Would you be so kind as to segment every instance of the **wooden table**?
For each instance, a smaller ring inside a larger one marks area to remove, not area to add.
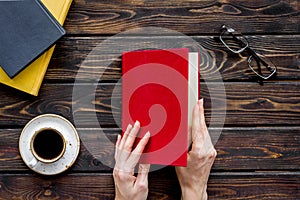
[[[222,129],[222,133],[215,147],[218,154],[209,179],[208,190],[210,199],[300,199],[300,37],[300,0],[271,1],[267,0],[255,1],[221,0],[217,1],[177,0],[164,1],[120,0],[103,1],[99,0],[74,0],[64,26],[68,33],[57,45],[38,97],[27,95],[2,85],[0,87],[0,199],[114,199],[114,186],[112,176],[112,169],[102,163],[101,159],[113,160],[113,146],[102,144],[103,136],[99,132],[104,132],[106,137],[115,143],[116,135],[121,132],[116,122],[121,120],[121,107],[111,107],[112,92],[114,88],[116,92],[112,100],[121,103],[121,88],[118,81],[121,77],[121,61],[119,52],[113,50],[118,44],[108,40],[114,35],[132,29],[153,26],[176,31],[190,37],[204,47],[211,57],[217,70],[207,68],[202,72],[209,74],[205,79],[201,79],[201,96],[205,98],[205,112],[207,123],[213,122],[220,127],[211,128],[211,134]],[[18,149],[18,139],[22,129],[28,121],[37,116],[46,113],[59,114],[74,123],[79,131],[82,142],[79,156],[75,164],[66,172],[60,175],[48,177],[39,175],[28,169],[21,159]],[[247,55],[231,55],[215,38],[218,34],[219,27],[225,23],[244,33],[253,48],[260,51],[274,62],[278,68],[278,78],[267,81],[263,85],[259,85],[247,65]],[[149,174],[149,199],[180,199],[180,189],[173,167],[168,167]],[[95,109],[91,110],[80,104],[80,99],[73,98],[73,87],[82,87],[82,91],[91,86],[93,81],[96,81],[95,93],[83,92],[81,97],[90,97]],[[166,31],[154,34],[150,37],[162,45],[180,40],[179,36]],[[149,44],[143,35],[132,35],[127,37],[120,35],[125,39],[122,45],[138,44],[148,48]],[[108,41],[101,47],[106,53],[96,56],[92,62],[84,62],[89,54],[104,41]],[[221,94],[220,87],[223,83],[226,90],[226,99]],[[88,121],[94,114],[98,120],[98,124]],[[213,107],[213,100],[227,106]],[[221,114],[227,111],[223,127]],[[74,122],[74,115],[80,116],[81,122]],[[222,75],[222,81],[216,77],[217,71]],[[112,58],[110,65],[104,64]],[[85,73],[76,74],[79,69]],[[102,147],[98,153],[99,143]],[[211,117],[214,109],[215,115]]]

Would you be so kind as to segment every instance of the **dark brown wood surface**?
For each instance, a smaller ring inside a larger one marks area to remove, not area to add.
[[[113,180],[111,174],[103,173],[89,173],[75,174],[73,173],[51,178],[38,176],[34,174],[21,174],[13,175],[4,173],[0,179],[0,184],[3,195],[3,199],[67,199],[114,199]],[[209,182],[208,193],[211,199],[232,199],[236,200],[241,199],[272,199],[295,200],[300,199],[299,186],[299,181],[300,175],[293,173],[258,173],[211,173]],[[174,169],[165,169],[165,170],[153,172],[149,178],[149,199],[153,200],[160,199],[169,199],[180,200],[180,190]],[[276,187],[276,193],[274,191]]]
[[[103,136],[114,142],[120,131],[118,125],[121,120],[121,50],[133,48],[145,48],[186,47],[197,51],[200,45],[205,48],[206,61],[214,64],[201,66],[201,95],[205,100],[205,111],[206,119],[212,137],[216,142],[215,147],[218,153],[209,181],[208,188],[209,199],[280,199],[293,200],[300,199],[300,37],[300,0],[281,0],[277,1],[265,0],[246,1],[234,0],[223,1],[177,0],[162,1],[154,0],[101,0],[74,0],[64,26],[68,34],[58,42],[38,97],[34,97],[0,84],[0,199],[114,199],[114,188],[111,168],[103,164],[103,160],[113,163],[114,147],[104,143]],[[67,172],[53,177],[41,176],[31,171],[22,161],[18,148],[19,135],[27,122],[36,116],[46,113],[58,114],[68,119],[76,125],[81,139],[81,149],[77,161]],[[267,81],[263,85],[259,85],[253,73],[247,66],[247,54],[234,55],[226,50],[218,40],[218,29],[223,24],[228,24],[242,32],[249,41],[251,47],[271,59],[278,68],[277,77]],[[173,167],[168,167],[149,174],[149,199],[180,199],[180,190]],[[149,26],[161,28],[161,32],[150,32],[145,35],[138,32]],[[75,99],[73,92],[74,87],[82,93]],[[130,29],[136,29],[134,33],[122,34]],[[95,112],[97,121],[90,121]],[[95,110],[88,109],[91,104]],[[225,98],[222,86],[226,92]],[[111,105],[112,100],[116,105]]]
[[[74,80],[85,82],[101,79],[101,81],[117,82],[121,77],[121,70],[120,66],[121,61],[118,49],[129,47],[132,45],[138,45],[142,47],[148,48],[153,44],[158,48],[162,48],[171,44],[175,47],[179,47],[183,45],[187,47],[193,48],[192,44],[185,40],[181,41],[175,36],[152,36],[149,38],[134,36],[136,37],[119,37],[115,36],[114,38],[97,36],[89,37],[78,36],[74,37],[65,37],[59,41],[57,47],[45,78],[46,82],[74,82]],[[276,80],[300,80],[299,66],[300,64],[299,58],[300,40],[300,35],[252,35],[247,37],[252,47],[266,56],[271,59],[273,63],[277,65],[279,73]],[[216,63],[218,71],[210,66],[202,71],[206,76],[205,81],[214,81],[218,80],[218,74],[222,75],[223,81],[252,81],[254,78],[252,71],[247,66],[247,55],[238,56],[234,56],[227,51],[217,39],[217,35],[213,36],[192,36],[191,38],[204,47],[212,62]],[[93,57],[93,62],[84,62],[87,56],[97,46],[101,50],[101,54]],[[79,67],[82,72],[77,74]],[[230,59],[227,58],[229,55]]]
[[[237,127],[233,128],[226,128],[222,129],[222,134],[215,145],[218,150],[218,156],[212,171],[242,171],[282,170],[298,170],[300,163],[300,135],[298,134],[299,128],[297,127],[250,128]],[[77,161],[71,171],[78,172],[84,172],[88,171],[95,172],[106,172],[112,170],[100,162],[102,160],[113,160],[114,151],[113,147],[102,142],[104,137],[108,137],[111,141],[115,142],[116,137],[121,131],[117,128],[95,129],[79,128],[78,132],[81,138],[81,150]],[[21,129],[2,129],[0,132],[0,150],[2,153],[0,159],[6,162],[0,162],[0,172],[17,171],[22,172],[26,171],[28,174],[29,170],[25,165],[19,155],[18,148],[18,140]],[[221,129],[210,129],[211,137],[215,137],[217,132]],[[100,131],[104,131],[105,135],[100,135]]]

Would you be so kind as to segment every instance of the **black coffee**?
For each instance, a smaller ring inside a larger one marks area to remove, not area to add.
[[[45,129],[47,130],[43,130],[36,135],[33,142],[33,148],[35,152],[40,158],[48,160],[54,159],[58,157],[62,152],[64,148],[64,141],[60,134],[55,131],[50,129]]]

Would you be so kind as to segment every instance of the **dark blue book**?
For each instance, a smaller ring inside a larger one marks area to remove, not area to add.
[[[66,34],[65,30],[63,28],[39,0],[0,0],[0,65],[7,75],[12,78],[16,75],[57,42],[62,36]]]

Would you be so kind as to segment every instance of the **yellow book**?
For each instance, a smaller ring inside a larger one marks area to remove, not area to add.
[[[54,51],[55,46],[53,46],[22,71],[16,76],[12,79],[4,72],[2,68],[0,68],[0,83],[4,84],[25,92],[35,96],[37,96],[40,88],[47,69],[49,63],[52,55]],[[67,15],[69,9],[72,2],[72,0],[41,0],[42,2],[56,19],[62,26]]]

